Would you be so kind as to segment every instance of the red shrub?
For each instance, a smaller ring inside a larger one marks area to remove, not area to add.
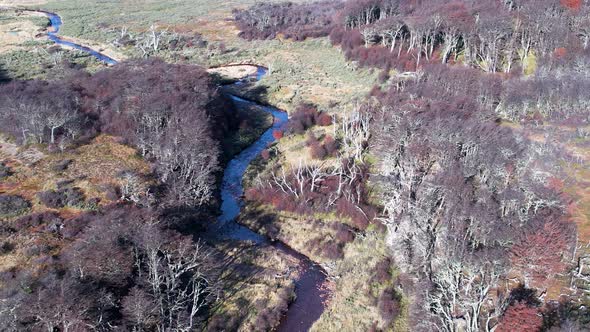
[[[261,152],[261,156],[264,160],[268,160],[270,157],[270,151],[267,149],[266,149]]]
[[[559,218],[549,215],[546,219],[540,218],[530,226],[511,249],[511,259],[515,267],[532,274],[534,278],[544,279],[562,271],[565,267],[562,258],[567,252],[571,242],[572,234],[575,234],[574,226],[568,221],[560,219],[551,220],[550,218]]]
[[[311,145],[311,154],[313,158],[318,159],[324,159],[327,155],[328,154],[324,147],[318,143]]]
[[[319,117],[318,115],[317,125],[322,126],[328,126],[332,124],[332,118],[329,114],[325,113],[320,113]]]
[[[308,104],[303,103],[303,104],[298,105],[295,111],[291,117],[289,121],[289,128],[291,132],[298,134],[302,134],[306,130],[310,128],[315,125],[320,114],[317,109],[314,105]]]
[[[272,134],[275,139],[276,140],[280,140],[283,136],[283,132],[278,130],[274,130]]]
[[[379,312],[381,316],[388,324],[392,322],[399,313],[400,309],[400,306],[398,297],[394,290],[390,289],[385,289],[381,295],[378,302],[378,306]]]
[[[565,56],[567,53],[567,49],[562,47],[558,48],[556,48],[554,52],[554,56],[557,58],[561,58]]]
[[[256,201],[260,199],[259,191],[257,189],[253,188],[250,188],[246,190],[244,195],[247,201]]]
[[[518,302],[507,309],[497,330],[499,332],[531,332],[540,331],[543,324],[543,319],[537,308],[527,306],[524,302]]]
[[[338,147],[338,145],[334,138],[330,136],[326,136],[324,140],[324,148],[326,152],[329,156],[334,157],[337,155]]]
[[[345,199],[340,199],[337,203],[337,212],[339,216],[351,218],[353,224],[357,229],[364,230],[368,225],[368,221],[365,215],[355,204],[350,202]]]
[[[576,11],[580,9],[582,5],[582,0],[561,0],[560,2],[562,6],[563,6],[569,9],[574,10]]]

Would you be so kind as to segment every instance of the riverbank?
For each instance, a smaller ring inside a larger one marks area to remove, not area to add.
[[[336,114],[349,112],[355,99],[364,97],[374,81],[376,74],[357,68],[347,63],[340,51],[332,47],[327,39],[311,40],[300,43],[281,41],[245,42],[226,30],[219,36],[213,36],[209,30],[212,24],[204,24],[181,32],[186,34],[201,32],[207,37],[210,47],[181,49],[175,51],[165,50],[154,54],[172,62],[204,63],[211,66],[237,62],[261,63],[269,67],[269,74],[265,76],[256,84],[249,85],[246,93],[237,91],[236,87],[229,87],[228,91],[267,104],[278,105],[291,113],[300,102],[314,102],[323,110]],[[344,326],[344,329],[351,328],[341,315],[335,314],[341,305],[348,303],[351,312],[371,304],[366,295],[359,293],[352,297],[342,289],[352,289],[355,276],[348,274],[338,274],[339,279],[347,278],[346,285],[338,282],[337,287],[329,287],[335,291],[334,301],[329,303],[329,316],[322,315],[320,321],[330,320],[331,326]],[[239,152],[272,122],[268,116],[262,116],[261,107],[256,106],[248,110],[244,110],[243,115],[255,115],[259,120],[227,139],[235,149],[229,155]],[[253,311],[248,313],[249,321],[256,321],[261,314],[260,309],[253,305],[247,294],[252,294],[248,291],[231,299],[220,317],[227,317],[228,308],[237,308],[245,306]],[[306,246],[306,241],[297,242],[286,238],[286,243],[316,260],[328,265],[331,273],[337,267],[345,262],[328,260],[316,254]],[[263,293],[272,289],[273,282],[268,282],[261,286],[260,282],[245,286],[245,289],[258,289]],[[304,238],[316,237],[313,228],[304,228],[293,237]],[[376,242],[358,239],[359,247],[367,253],[371,251],[370,245]],[[287,225],[295,232],[299,225],[305,226],[306,219],[299,219]],[[372,266],[362,264],[358,260],[359,270],[370,270]],[[134,50],[129,48],[120,48],[127,55],[136,54]],[[270,259],[263,264],[265,269],[277,263]],[[289,273],[288,279],[300,278],[302,274]],[[235,245],[225,247],[223,251],[229,253],[235,249]],[[225,29],[230,29],[231,22],[221,22]],[[332,234],[328,227],[320,231],[321,234]],[[371,322],[361,321],[361,326],[369,326]],[[74,17],[68,15],[63,15],[68,22]],[[360,282],[366,282],[368,278],[362,277]],[[368,319],[373,319],[376,315],[367,315]],[[288,289],[288,282],[281,287]],[[375,303],[368,310],[375,310]],[[96,27],[97,31],[103,31],[101,27]],[[348,261],[353,256],[345,256]],[[317,288],[314,283],[310,289]],[[122,23],[129,18],[124,17]],[[281,222],[289,221],[281,218]],[[221,43],[225,44],[222,50]],[[262,231],[266,235],[273,236]]]

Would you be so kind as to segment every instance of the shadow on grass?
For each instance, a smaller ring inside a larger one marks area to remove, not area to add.
[[[7,72],[2,65],[1,63],[0,65],[0,84],[6,83],[10,81],[10,79]]]
[[[276,225],[276,215],[273,213],[267,212],[260,208],[256,207],[251,208],[247,209],[239,216],[238,222],[245,225],[249,228],[259,233],[263,234],[267,237],[274,241],[278,240],[279,233],[279,229]]]

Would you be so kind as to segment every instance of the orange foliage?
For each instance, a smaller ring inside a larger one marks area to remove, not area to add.
[[[507,308],[497,332],[535,332],[540,331],[543,324],[543,319],[537,308],[527,306],[525,303],[519,302]]]
[[[280,140],[283,136],[283,132],[278,130],[274,130],[272,134],[273,136],[276,140]]]
[[[567,49],[562,47],[558,48],[556,48],[554,52],[554,56],[558,58],[564,57],[567,53]]]
[[[569,240],[568,235],[569,221],[563,220],[556,220],[547,222],[539,228],[529,230],[525,232],[518,243],[511,248],[511,259],[515,267],[521,270],[531,273],[534,279],[543,280],[557,273],[562,271],[565,266],[562,260],[563,255],[567,252]]]
[[[578,10],[581,8],[582,4],[582,0],[561,0],[560,2],[562,6],[572,10]]]

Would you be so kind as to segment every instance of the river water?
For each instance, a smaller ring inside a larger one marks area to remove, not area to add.
[[[242,179],[249,164],[261,154],[275,139],[272,134],[274,130],[279,130],[287,124],[288,114],[271,106],[262,105],[255,102],[231,95],[232,100],[237,108],[243,108],[255,104],[274,117],[273,125],[260,136],[255,142],[233,158],[226,166],[221,185],[221,212],[216,224],[208,234],[222,239],[231,240],[251,241],[260,246],[272,246],[278,250],[297,259],[299,263],[299,277],[296,281],[296,298],[282,319],[277,331],[292,332],[300,332],[307,331],[325,310],[325,300],[331,295],[324,287],[326,283],[326,275],[323,269],[303,255],[284,244],[276,241],[272,242],[265,237],[236,222],[242,208],[244,189],[242,183]],[[115,65],[116,60],[88,47],[65,40],[58,35],[63,23],[61,17],[51,12],[39,11],[49,18],[51,31],[47,33],[49,39],[59,44],[88,53],[106,64]],[[253,76],[238,81],[232,84],[239,86],[249,81],[262,79],[267,73],[265,68],[256,65],[257,71]]]

